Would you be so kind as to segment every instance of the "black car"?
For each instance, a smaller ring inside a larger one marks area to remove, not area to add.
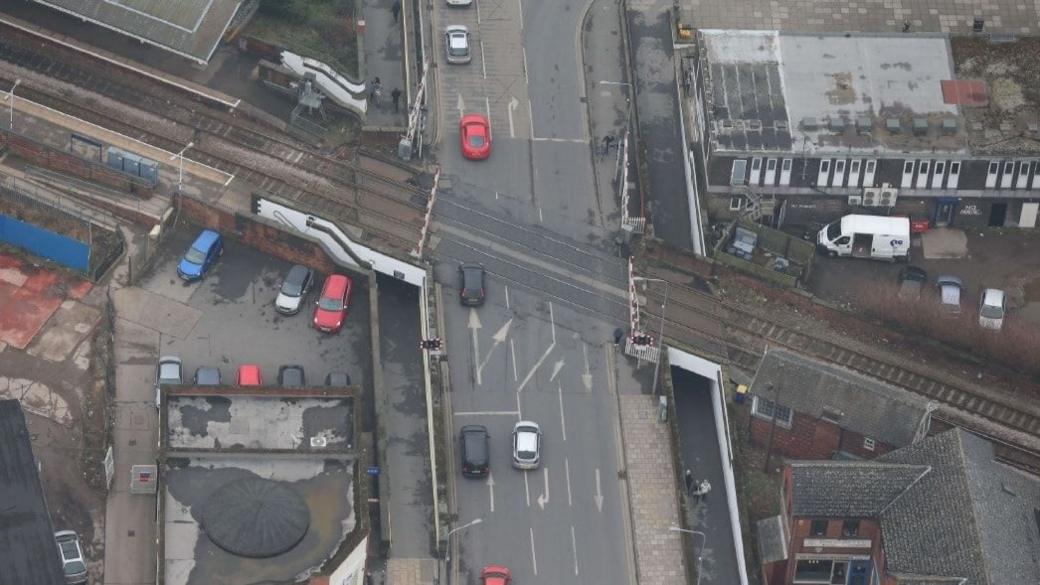
[[[460,448],[463,476],[471,478],[478,478],[487,476],[489,469],[489,434],[487,428],[481,425],[466,425],[460,429]]]
[[[462,264],[459,269],[459,277],[460,299],[461,304],[465,306],[479,306],[484,304],[485,298],[485,270],[483,266],[479,264]]]
[[[284,365],[279,367],[278,374],[278,381],[280,386],[288,388],[298,388],[306,386],[303,366],[297,365]]]
[[[221,383],[221,373],[219,369],[214,367],[207,367],[203,366],[196,369],[193,380],[196,386],[219,386]]]
[[[346,372],[330,372],[326,377],[325,382],[326,386],[335,387],[351,386],[351,378]]]
[[[312,285],[314,278],[313,272],[307,267],[300,265],[293,265],[282,283],[280,290],[275,302],[275,308],[280,314],[291,315],[298,313],[302,305],[302,300]]]
[[[913,266],[905,266],[899,273],[898,281],[900,287],[897,296],[900,300],[907,301],[916,301],[920,299],[922,289],[927,281],[927,273],[923,269]]]

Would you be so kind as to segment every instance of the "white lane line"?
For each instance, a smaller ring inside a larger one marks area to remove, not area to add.
[[[484,79],[487,80],[486,67],[486,63],[484,47],[482,39],[479,43],[480,46],[481,58],[482,74]],[[479,22],[479,15],[478,17],[478,24]]]
[[[500,195],[498,191],[495,191],[495,196],[497,201],[498,200]]]
[[[480,15],[479,3],[475,0],[474,1],[473,3],[476,11],[476,19],[478,26],[481,22]]]
[[[592,388],[592,375],[590,369],[588,354],[588,344],[583,342],[582,343],[584,361],[584,367],[585,371],[582,375],[582,382],[586,392],[591,392]]]
[[[577,555],[576,542],[575,529],[573,525],[570,528],[571,532],[572,548],[574,559],[574,572],[576,576],[579,575],[578,560]]]
[[[556,336],[554,316],[554,311],[552,301],[549,301],[549,310],[551,326],[552,340],[552,344],[555,345],[556,341]]]
[[[525,495],[526,505],[530,508],[530,496],[528,475],[529,475],[528,471],[524,470],[524,479]]]
[[[571,482],[569,472],[569,462],[567,458],[565,458],[565,471],[566,481],[568,500],[568,506],[572,508],[572,497]]]
[[[475,373],[477,387],[482,385],[482,376],[480,364],[478,331],[483,327],[476,312],[475,308],[471,307],[469,317],[468,326],[471,330],[471,344],[473,348]]]
[[[543,222],[544,221],[543,216],[543,212],[541,207],[539,206],[538,210],[539,218],[539,222]]]
[[[533,119],[533,107],[532,102],[528,98],[529,114],[530,136],[534,138],[535,132],[534,134]],[[525,71],[526,74],[526,68]]]
[[[486,115],[489,121],[491,119],[490,108],[489,97],[485,97]]]
[[[530,537],[531,549],[533,568],[533,572],[536,576],[538,574],[537,567],[537,561],[534,543],[533,527],[529,529],[530,533]]]
[[[598,82],[599,84],[610,85],[620,85],[627,86],[631,85],[627,82],[615,81],[610,81],[602,80]]]
[[[599,512],[602,512],[602,506],[604,498],[602,494],[601,481],[600,469],[596,467],[595,472],[595,480],[596,492],[594,497],[594,501],[596,505]]]
[[[505,285],[504,288],[505,299],[505,303],[507,308],[507,310],[511,308],[510,306],[509,289],[507,285]],[[496,195],[497,197],[497,193],[496,191]]]
[[[539,137],[532,137],[532,141],[541,142],[571,143],[583,144],[587,144],[588,141],[586,139],[574,138],[561,138]]]
[[[455,412],[453,416],[495,416],[499,415],[510,416],[515,416],[519,415],[519,411],[463,411],[461,412]]]
[[[522,0],[518,0],[519,14],[519,22],[521,31],[523,31],[524,26],[523,15],[523,9]]]
[[[489,488],[490,508],[490,512],[494,513],[495,509],[494,487],[495,483],[493,479],[493,475],[489,470],[488,478],[486,484]]]
[[[528,373],[517,389],[517,393],[521,392],[528,383],[533,377],[555,346],[555,342],[553,342],[545,351],[533,367]]]
[[[517,361],[516,361],[514,340],[511,337],[510,342],[510,349],[512,360],[513,368],[514,382],[518,381]]]
[[[520,403],[520,394],[518,391],[516,395],[517,403],[517,409],[515,413],[519,421],[523,419],[522,415],[522,411]]]
[[[563,441],[566,441],[566,427],[562,395],[562,385],[558,383],[558,389],[559,405],[561,420],[561,428]]]

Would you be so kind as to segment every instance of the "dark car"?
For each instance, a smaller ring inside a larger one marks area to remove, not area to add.
[[[279,293],[275,301],[275,307],[278,312],[285,315],[294,315],[300,311],[303,299],[313,284],[313,272],[307,267],[300,265],[294,265],[289,271],[282,283]]]
[[[467,425],[460,428],[460,448],[463,476],[471,478],[478,478],[487,476],[489,469],[489,434],[486,427],[481,425]]]
[[[913,266],[905,266],[899,273],[898,280],[900,287],[897,295],[899,299],[906,301],[916,301],[920,299],[922,289],[927,281],[927,274],[923,269]]]
[[[305,386],[305,376],[303,367],[299,365],[282,365],[278,371],[278,381],[280,386],[290,388],[297,388]]]
[[[346,372],[331,372],[327,374],[325,381],[326,386],[337,387],[351,386],[351,378]]]
[[[212,230],[202,230],[177,266],[177,273],[184,280],[189,282],[203,278],[208,271],[222,254],[222,242],[220,234]]]
[[[221,383],[221,373],[219,369],[214,367],[207,367],[203,366],[196,369],[193,380],[196,386],[219,386]]]
[[[459,269],[459,277],[460,299],[461,304],[465,306],[478,306],[483,305],[486,297],[485,286],[485,270],[483,266],[479,264],[462,264]]]

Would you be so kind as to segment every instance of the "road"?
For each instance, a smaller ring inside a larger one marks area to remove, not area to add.
[[[461,9],[434,2],[432,18],[441,135],[436,151],[443,172],[436,212],[435,278],[441,287],[450,374],[451,439],[463,424],[483,424],[491,434],[491,476],[482,480],[462,478],[452,452],[455,528],[480,517],[482,521],[453,536],[452,583],[475,583],[483,565],[505,564],[519,583],[561,582],[632,583],[631,548],[620,496],[617,400],[607,357],[614,329],[627,323],[627,267],[612,248],[619,210],[613,192],[597,190],[593,164],[604,164],[592,150],[581,64],[581,27],[587,7],[586,1],[518,0],[475,0],[473,7]],[[487,114],[493,128],[491,159],[473,163],[460,157],[456,121],[462,113]],[[521,419],[536,421],[544,431],[543,463],[538,470],[520,471],[511,467],[511,429]],[[488,270],[487,303],[476,310],[457,303],[457,265],[464,261],[480,261]],[[442,30],[450,23],[469,27],[474,60],[466,65],[446,65]]]

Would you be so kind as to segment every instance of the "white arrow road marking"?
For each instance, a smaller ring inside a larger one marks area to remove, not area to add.
[[[457,93],[457,102],[456,106],[459,112],[460,118],[464,115],[465,108],[465,104],[461,95],[461,93]]]
[[[582,382],[587,392],[591,392],[592,386],[592,377],[590,369],[588,354],[588,344],[582,343],[583,354],[584,358],[584,367],[585,371],[582,375]]]
[[[490,511],[494,513],[495,509],[494,486],[495,484],[492,473],[489,471],[488,478],[486,484],[489,488],[490,504]]]
[[[482,376],[482,371],[486,366],[495,349],[503,342],[506,340],[511,324],[513,318],[511,318],[493,335],[493,345],[484,358],[477,367],[478,377],[478,381]]]
[[[567,458],[565,458],[565,470],[566,482],[568,498],[568,506],[572,506],[572,500],[571,483],[569,473],[569,462]]]
[[[510,304],[509,289],[507,285],[504,285],[504,288],[505,302],[507,310],[511,309],[510,308]],[[498,194],[497,190],[496,193],[496,199],[498,195]]]
[[[549,490],[548,471],[548,467],[543,467],[544,487],[544,493],[537,498],[537,502],[542,510],[544,510],[545,506],[549,501]]]
[[[511,138],[515,138],[515,134],[513,112],[517,109],[519,105],[519,101],[515,97],[511,97],[508,107],[507,112],[510,136]]]
[[[559,404],[561,419],[561,428],[563,441],[566,441],[566,430],[564,410],[562,395],[562,385],[558,383],[558,392]],[[562,364],[562,361],[557,363]]]
[[[550,377],[550,381],[553,381],[562,369],[565,363],[563,359],[561,359],[554,363],[552,372]]]
[[[603,498],[601,487],[600,469],[596,467],[595,472],[595,478],[596,494],[594,498],[595,503],[599,512],[602,512]]]
[[[517,392],[522,391],[548,356],[550,352],[554,349],[555,342],[552,342],[533,367],[528,373],[525,378],[518,387]]]
[[[481,369],[479,365],[479,347],[478,330],[482,328],[479,318],[475,309],[471,307],[469,317],[468,327],[471,331],[473,351],[474,353],[474,363],[476,366],[476,381],[478,386],[482,384]]]
[[[570,528],[571,532],[572,548],[574,560],[574,572],[576,576],[579,575],[578,560],[577,555],[576,542],[575,529],[573,525]]]

